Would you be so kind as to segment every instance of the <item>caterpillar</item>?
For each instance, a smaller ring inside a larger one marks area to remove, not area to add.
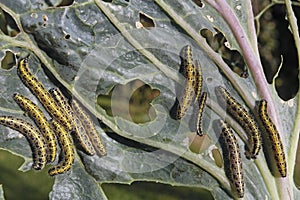
[[[262,99],[259,103],[258,108],[258,115],[264,127],[269,138],[271,143],[272,149],[274,152],[274,154],[277,166],[279,172],[282,177],[286,177],[287,173],[287,167],[285,155],[282,142],[278,131],[275,125],[269,116],[267,112],[267,101]]]
[[[56,103],[49,93],[45,88],[41,82],[30,72],[28,65],[28,58],[23,58],[20,62],[17,69],[17,72],[21,80],[31,91],[38,99],[45,108],[53,118],[60,122],[62,124],[69,130],[71,130],[71,125],[66,118],[61,109]]]
[[[69,104],[67,100],[60,90],[57,88],[53,88],[49,90],[49,91],[52,96],[56,101],[59,107],[61,107],[67,117],[67,118],[72,125],[73,129],[71,133],[73,133],[76,141],[78,141],[79,145],[84,151],[86,153],[89,155],[93,155],[96,153],[94,148],[81,122],[76,115],[75,115],[73,110]]]
[[[197,132],[198,135],[201,136],[203,135],[202,124],[202,117],[204,109],[206,102],[207,96],[207,92],[203,92],[201,96],[200,95],[199,104],[198,102],[199,106],[197,120],[196,122]]]
[[[242,169],[241,155],[240,154],[239,146],[235,137],[231,129],[225,121],[221,120],[217,120],[216,122],[218,123],[218,127],[221,127],[221,132],[219,140],[223,150],[224,159],[225,167],[228,160],[230,164],[226,167],[225,171],[228,178],[230,179],[232,187],[234,191],[234,193],[236,193],[239,198],[243,198],[244,194],[244,189],[245,185],[244,180]]]
[[[30,123],[22,119],[16,117],[10,116],[0,116],[0,124],[20,132],[21,134],[25,136],[30,145],[32,152],[33,159],[33,163],[32,168],[36,170],[40,170],[44,168],[46,164],[47,160],[46,155],[47,154],[46,149],[46,142],[44,138],[38,129]]]
[[[199,99],[202,92],[203,79],[202,74],[202,69],[198,60],[196,60],[195,63],[197,71],[196,72],[196,79],[195,92],[196,96],[195,98],[195,102]]]
[[[47,161],[50,162],[54,162],[54,161],[56,157],[56,148],[57,150],[55,135],[48,122],[45,116],[39,107],[26,97],[16,93],[13,96],[14,99],[22,109],[23,110],[33,119],[44,137],[47,145]]]
[[[87,134],[91,140],[92,143],[97,153],[98,152],[101,156],[105,156],[107,153],[104,145],[102,142],[100,137],[92,120],[89,116],[81,107],[78,102],[74,99],[73,98],[70,102],[71,106],[73,109],[75,114],[79,119],[82,123],[85,130],[86,130]]]
[[[180,51],[181,64],[179,72],[183,74],[183,75],[186,79],[185,81],[183,90],[180,95],[179,100],[178,107],[177,105],[176,119],[181,119],[186,113],[188,109],[191,105],[195,99],[195,97],[199,96],[201,92],[200,88],[202,87],[202,75],[201,71],[200,66],[197,61],[197,67],[196,67],[192,57],[192,51],[191,46],[187,45]]]
[[[241,125],[248,135],[249,145],[246,149],[245,156],[246,154],[246,158],[250,159],[251,158],[255,159],[259,152],[260,151],[262,142],[261,141],[261,135],[257,125],[252,116],[233,98],[226,89],[220,86],[219,86],[215,88],[216,95],[221,105],[226,105],[226,111]]]
[[[54,120],[53,120],[50,122],[54,129],[57,135],[58,141],[61,148],[61,156],[62,160],[55,166],[49,169],[48,173],[51,177],[52,176],[59,174],[62,174],[70,170],[74,162],[75,156],[75,154],[72,141],[71,138],[68,133],[64,128],[64,127],[60,125],[61,124]]]

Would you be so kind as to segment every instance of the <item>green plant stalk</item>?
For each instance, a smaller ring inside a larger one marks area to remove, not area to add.
[[[295,125],[292,133],[292,137],[290,139],[291,144],[290,147],[288,155],[288,163],[290,163],[288,166],[288,174],[293,177],[294,173],[294,165],[296,158],[297,148],[299,139],[300,125],[300,106],[299,108],[300,103],[299,90],[298,93],[298,105],[295,120]],[[300,43],[299,32],[299,28],[297,24],[297,18],[296,18],[292,8],[292,2],[289,0],[285,0],[285,3],[287,11],[287,15],[292,33],[293,34],[294,40],[296,46],[298,58],[298,68],[300,71]],[[292,179],[291,181],[290,179],[290,185],[294,184]],[[300,72],[298,75],[298,80],[300,80]]]

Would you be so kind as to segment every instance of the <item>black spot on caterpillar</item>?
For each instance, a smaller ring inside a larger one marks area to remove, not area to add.
[[[226,108],[226,110],[243,128],[248,135],[249,145],[249,146],[246,150],[245,154],[248,159],[252,158],[255,159],[259,152],[261,148],[261,135],[257,125],[252,116],[234,99],[225,88],[219,86],[215,88],[216,94],[221,105],[225,104]]]
[[[76,141],[78,142],[79,146],[83,151],[89,155],[94,155],[96,152],[81,122],[76,115],[75,115],[73,110],[69,104],[67,100],[60,90],[57,88],[53,88],[49,90],[49,91],[58,104],[59,107],[61,107],[68,119],[73,128],[72,132],[74,136]]]
[[[278,131],[275,125],[269,116],[267,112],[267,101],[262,99],[259,103],[258,108],[258,115],[264,127],[269,139],[274,153],[275,159],[279,172],[282,177],[286,177],[287,173],[287,167],[285,155],[282,142]]]
[[[107,153],[104,144],[103,144],[94,124],[92,120],[87,113],[86,113],[75,99],[72,99],[71,102],[71,107],[73,108],[74,112],[81,122],[82,122],[83,126],[87,133],[97,153],[98,152],[100,155],[105,156]]]
[[[71,138],[68,133],[64,128],[64,127],[60,125],[61,124],[54,120],[52,120],[51,123],[56,133],[60,147],[61,147],[61,158],[62,158],[59,163],[55,166],[51,168],[50,168],[48,172],[50,176],[53,176],[58,174],[62,174],[70,170],[74,162],[75,157],[73,144]]]
[[[46,164],[47,161],[46,156],[47,152],[46,151],[46,142],[44,138],[38,129],[34,126],[28,122],[22,119],[16,117],[10,116],[0,116],[0,124],[20,132],[21,134],[25,136],[30,145],[32,151],[33,159],[33,163],[32,167],[36,170],[40,170],[44,168]]]
[[[20,60],[17,71],[19,76],[22,81],[31,91],[38,99],[45,108],[53,118],[57,120],[62,124],[69,130],[72,128],[70,123],[68,121],[60,108],[43,85],[30,71],[28,67],[28,58],[27,58]]]
[[[44,114],[39,107],[26,97],[16,93],[13,95],[14,99],[22,109],[23,110],[33,119],[43,135],[46,141],[47,145],[47,161],[50,162],[54,162],[56,155],[56,148],[57,150],[55,135],[46,118]]]
[[[221,128],[221,134],[219,140],[222,147],[224,160],[225,171],[228,178],[230,179],[231,183],[233,189],[235,194],[240,198],[243,198],[244,194],[244,189],[245,185],[244,180],[242,169],[242,164],[239,146],[235,137],[231,129],[228,125],[227,123],[222,120],[216,120],[215,122],[217,123],[215,128]],[[225,164],[227,163],[228,165]]]

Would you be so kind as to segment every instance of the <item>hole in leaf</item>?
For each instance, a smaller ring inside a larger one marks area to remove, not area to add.
[[[74,2],[74,0],[62,0],[62,2],[57,6],[60,7],[65,6],[69,6],[73,4]]]
[[[55,179],[50,179],[47,170],[43,170],[38,173],[34,170],[30,170],[26,172],[20,171],[18,168],[24,163],[24,159],[6,150],[0,150],[1,158],[1,164],[0,169],[2,173],[0,177],[0,181],[3,185],[3,189],[5,194],[6,199],[48,199],[47,197],[52,189],[53,184]],[[28,180],[36,180],[32,182],[33,183],[28,184]],[[14,142],[17,144],[21,145],[17,142]],[[30,192],[23,192],[25,191],[32,191]],[[10,178],[14,176],[14,179]]]
[[[199,0],[193,0],[194,3],[201,8],[204,8],[205,4],[204,5],[203,1]]]
[[[290,31],[289,24],[286,18],[286,13],[285,6],[277,5],[271,8],[264,13],[259,19],[259,34],[258,38],[259,44],[259,49],[262,62],[266,78],[269,83],[273,83],[274,76],[275,78],[275,86],[279,96],[284,100],[288,100],[294,97],[297,93],[299,88],[298,69],[298,65],[299,59],[297,55],[297,51],[293,37]],[[300,9],[297,7],[293,7],[294,11],[297,18],[299,18]],[[282,66],[277,78],[275,76],[281,63],[281,55],[283,59]]]
[[[212,83],[213,82],[213,78],[211,77],[207,77],[206,80],[207,83]]]
[[[149,16],[141,12],[139,12],[139,21],[142,27],[147,28],[155,27],[155,24],[153,18],[152,18]]]
[[[70,39],[71,38],[70,34],[67,34],[63,37],[66,39]]]
[[[230,49],[230,45],[223,34],[219,31],[217,29],[216,34],[213,34],[210,30],[206,29],[202,29],[200,32],[203,37],[206,38],[207,43],[208,43],[215,52],[219,53],[226,64],[237,74],[241,77],[243,78],[247,78],[249,74],[248,75],[248,70],[244,60],[240,53],[236,50],[232,50]]]
[[[42,15],[42,18],[44,22],[47,22],[48,20],[48,16],[46,15]]]
[[[215,148],[213,149],[212,150],[212,155],[214,159],[216,165],[221,168],[223,167],[223,160],[221,152],[220,153],[219,149]]]
[[[9,36],[13,37],[17,35],[20,31],[18,27],[17,26],[16,22],[14,20],[10,15],[0,8],[0,28],[3,33]]]
[[[211,144],[211,142],[210,138],[206,135],[200,136],[195,133],[193,133],[189,135],[189,149],[193,152],[198,154],[203,152],[208,149]]]
[[[139,80],[135,80],[123,85],[116,85],[111,92],[107,95],[99,95],[97,101],[99,105],[105,109],[108,115],[113,116],[119,116],[125,119],[132,121],[136,123],[144,123],[153,120],[156,116],[153,108],[152,110],[150,104],[154,98],[156,98],[160,94],[159,90],[155,89],[151,89],[151,87],[143,82]]]
[[[53,0],[46,0],[46,2],[49,6],[56,7],[70,6],[71,5],[74,3],[74,0],[59,0],[61,1]]]
[[[10,51],[6,51],[5,54],[5,55],[1,61],[1,68],[6,69],[4,70],[8,70],[10,69],[14,66],[16,65],[15,55]]]

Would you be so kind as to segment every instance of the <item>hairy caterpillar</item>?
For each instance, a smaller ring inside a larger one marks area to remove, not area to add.
[[[267,112],[267,101],[262,99],[259,103],[258,108],[258,115],[263,125],[270,140],[274,154],[277,166],[279,172],[282,177],[286,177],[287,173],[287,167],[285,155],[282,142],[278,131],[275,125],[272,121]]]
[[[23,135],[25,136],[30,145],[32,151],[33,159],[33,163],[32,167],[36,170],[40,170],[44,168],[46,164],[47,161],[46,156],[47,152],[46,151],[46,142],[44,138],[40,132],[36,127],[24,120],[16,117],[10,116],[0,116],[0,124],[1,124],[14,130],[18,131]]]
[[[216,94],[221,105],[226,105],[226,111],[241,125],[248,135],[249,145],[249,146],[246,150],[245,154],[248,159],[252,158],[255,159],[259,152],[261,148],[261,135],[257,125],[252,116],[234,99],[225,88],[219,86],[215,88]]]
[[[46,141],[47,145],[47,161],[50,162],[54,162],[54,161],[56,157],[56,148],[57,150],[55,135],[46,118],[44,114],[39,107],[26,97],[16,93],[13,96],[14,99],[23,110],[33,119],[43,135]]]
[[[93,155],[96,153],[94,148],[81,122],[76,115],[75,115],[73,110],[69,104],[67,100],[60,90],[57,88],[53,88],[49,90],[49,91],[58,104],[59,107],[61,107],[67,117],[73,128],[72,133],[74,133],[75,138],[78,142],[80,146],[84,151],[86,153],[89,155]]]
[[[201,96],[200,95],[199,104],[198,102],[199,106],[197,120],[196,122],[197,132],[198,135],[201,136],[203,135],[202,124],[202,117],[205,105],[206,104],[207,94],[206,92],[203,92]]]
[[[60,108],[43,85],[30,71],[28,67],[28,58],[26,58],[21,60],[18,66],[17,71],[19,76],[22,81],[31,91],[38,99],[45,108],[49,113],[51,116],[62,124],[69,130],[71,130],[71,125],[68,121]]]
[[[225,170],[227,177],[230,179],[232,187],[239,198],[243,198],[244,194],[244,189],[245,185],[244,180],[242,169],[242,164],[239,146],[235,137],[231,129],[225,121],[221,120],[217,120],[218,126],[219,127],[221,127],[220,143],[222,147],[223,151],[224,159],[224,163],[228,162],[229,160],[229,164]]]
[[[75,156],[75,154],[73,144],[71,138],[68,133],[64,128],[64,127],[60,125],[61,124],[54,120],[52,120],[51,123],[57,135],[58,141],[61,148],[61,154],[62,160],[55,166],[51,168],[50,168],[48,172],[50,176],[53,176],[58,174],[62,174],[70,170],[74,162]]]
[[[71,107],[73,108],[74,112],[81,122],[82,122],[83,126],[87,133],[96,151],[97,152],[101,155],[104,156],[107,154],[106,151],[104,144],[102,142],[100,137],[92,120],[89,116],[81,107],[78,102],[74,99],[72,99],[71,102]]]
[[[197,61],[194,63],[192,55],[192,51],[191,46],[187,45],[180,51],[181,64],[179,72],[182,73],[185,78],[186,78],[184,87],[179,97],[176,115],[176,119],[181,119],[186,113],[188,109],[194,101],[198,99],[201,93],[202,89],[202,73],[200,65]]]

